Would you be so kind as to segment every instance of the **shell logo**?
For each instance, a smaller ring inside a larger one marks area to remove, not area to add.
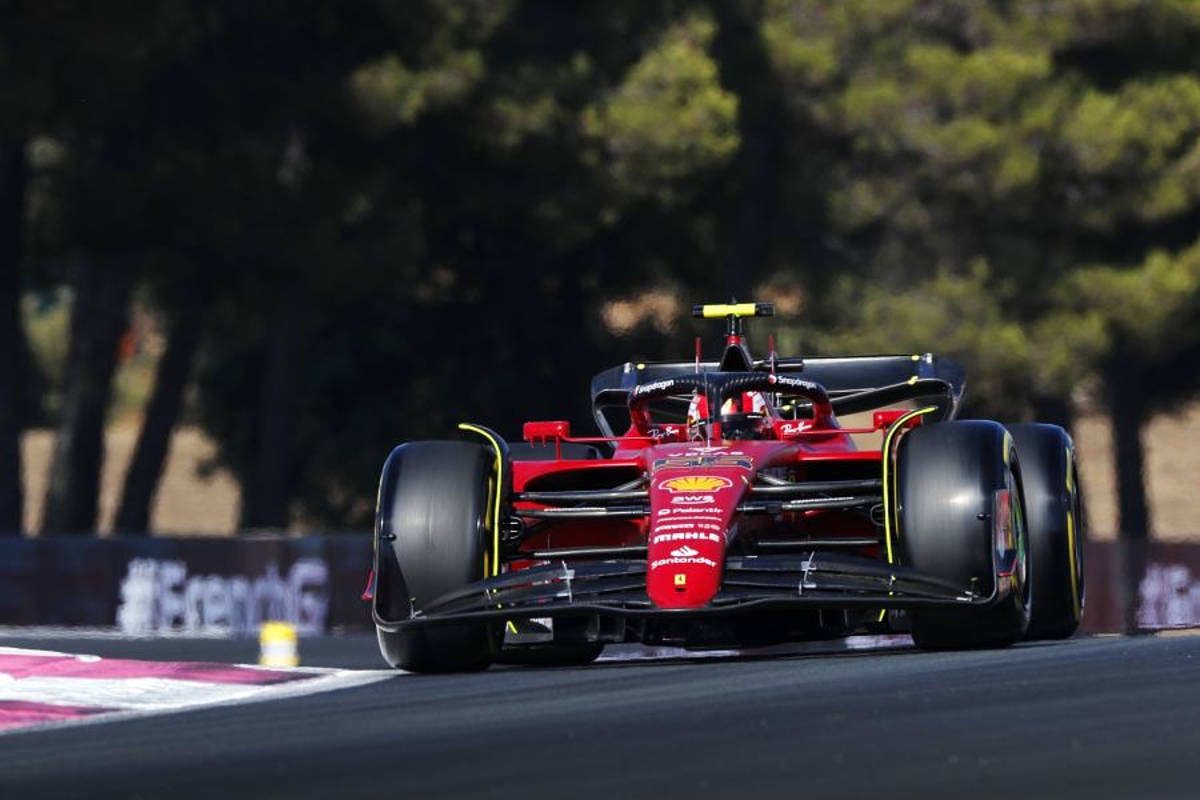
[[[717,476],[685,476],[665,480],[658,484],[658,488],[671,492],[711,492],[730,487],[734,484],[729,479]]]

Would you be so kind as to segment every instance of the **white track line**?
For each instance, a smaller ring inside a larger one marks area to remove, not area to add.
[[[87,716],[37,719],[35,714],[28,720],[0,730],[0,736],[27,731],[115,721],[217,706],[241,704],[300,697],[379,682],[398,675],[393,670],[358,670],[295,668],[270,670],[297,676],[292,682],[273,684],[250,684],[164,678],[89,678],[85,676],[57,677],[51,672],[16,677],[0,671],[0,708],[4,703],[42,705],[80,711]],[[0,647],[0,655],[32,657],[46,656],[48,664],[71,654]],[[94,656],[72,656],[81,662],[96,663],[102,660]]]

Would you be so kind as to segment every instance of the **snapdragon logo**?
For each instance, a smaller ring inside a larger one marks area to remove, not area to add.
[[[254,635],[262,621],[274,620],[292,623],[300,635],[315,635],[324,631],[329,605],[329,568],[322,558],[297,559],[285,575],[281,575],[277,563],[271,562],[260,576],[189,575],[184,561],[139,558],[130,561],[120,588],[121,601],[117,611],[116,625],[126,635],[177,632],[235,636]]]
[[[675,386],[675,381],[670,379],[665,379],[635,386],[631,394],[636,397],[645,394],[668,389]]]
[[[813,382],[808,380],[782,375],[772,375],[769,380],[770,384],[777,386],[793,388],[804,391],[824,392],[824,388]]]

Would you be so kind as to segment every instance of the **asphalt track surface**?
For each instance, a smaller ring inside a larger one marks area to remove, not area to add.
[[[1025,645],[999,652],[932,654],[907,649],[601,663],[583,668],[497,668],[480,674],[427,677],[400,673],[374,684],[311,696],[51,730],[22,732],[0,737],[0,798],[240,798],[244,797],[535,798],[847,797],[1200,798],[1200,635],[1165,637],[1104,637]],[[27,641],[0,636],[0,645],[89,652],[111,657],[253,661],[256,643],[217,641]],[[373,641],[365,636],[301,643],[304,664],[379,669]]]

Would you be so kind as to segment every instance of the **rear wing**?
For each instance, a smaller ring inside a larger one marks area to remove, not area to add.
[[[822,385],[830,397],[835,413],[844,414],[860,412],[917,399],[936,407],[938,419],[950,419],[957,415],[965,388],[965,370],[951,359],[925,354],[775,359],[775,371],[781,373],[802,373],[805,379]],[[629,394],[636,386],[678,376],[720,371],[718,362],[672,362],[624,363],[593,376],[591,384],[592,406],[597,425],[605,437],[615,437],[629,428],[627,404]],[[685,422],[688,398],[666,398],[655,411],[665,422],[680,423]],[[770,360],[755,360],[751,368],[755,371],[771,371]],[[788,396],[782,392],[780,399],[786,403]]]

